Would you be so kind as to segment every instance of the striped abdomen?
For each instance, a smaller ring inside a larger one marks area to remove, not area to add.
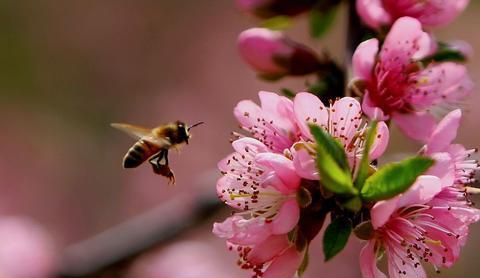
[[[124,158],[123,163],[123,168],[133,168],[138,166],[150,157],[156,153],[160,150],[160,148],[147,141],[143,140],[139,140],[129,149]]]

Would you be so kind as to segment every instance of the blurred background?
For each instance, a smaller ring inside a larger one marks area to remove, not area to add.
[[[276,83],[268,83],[256,79],[255,73],[241,60],[236,50],[236,38],[241,31],[255,25],[257,19],[238,12],[233,1],[217,0],[202,1],[144,0],[59,0],[25,1],[0,0],[0,217],[26,229],[25,236],[36,233],[50,249],[52,258],[43,260],[53,269],[71,269],[75,263],[87,262],[89,254],[77,248],[74,259],[65,259],[74,245],[135,217],[147,216],[149,225],[136,227],[138,233],[166,223],[174,216],[177,220],[193,211],[199,198],[215,198],[215,183],[219,175],[215,164],[231,151],[230,131],[239,130],[231,110],[240,99],[257,100],[258,90],[276,91],[285,86],[297,90],[304,90],[304,78],[289,78]],[[211,235],[212,222],[222,220],[228,211],[195,225],[186,232],[147,252],[122,268],[122,277],[247,277],[248,273],[238,270],[235,264],[237,254],[226,251],[224,241]],[[179,153],[171,152],[170,161],[177,178],[177,186],[167,186],[167,180],[152,173],[149,166],[123,171],[121,163],[124,154],[134,141],[108,125],[112,122],[127,122],[151,127],[174,120],[192,123],[204,120],[206,124],[193,130],[192,142]],[[304,277],[359,277],[358,253],[362,243],[352,237],[348,248],[330,263],[324,264],[319,241],[312,243],[310,267]],[[313,40],[308,37],[306,17],[299,17],[288,31],[291,37],[318,49],[326,47],[339,63],[344,60],[346,14],[343,10],[337,16],[334,28],[321,40]],[[479,23],[480,3],[472,1],[467,11],[449,26],[435,31],[436,35],[443,40],[466,39],[476,51],[480,51],[480,40],[476,27]],[[442,271],[439,277],[469,277],[480,272],[477,255],[480,242],[480,225],[473,225],[470,238],[458,263],[451,269]],[[457,141],[473,148],[479,146],[480,131],[478,127],[480,95],[476,91],[465,105],[465,116]],[[389,147],[389,155],[417,151],[419,147],[394,130]],[[480,55],[475,55],[469,64],[473,80],[479,81]],[[0,232],[1,245],[26,241],[14,237],[15,232]],[[12,252],[0,251],[0,258],[11,257]],[[17,264],[23,268],[30,267],[24,261]],[[99,242],[116,239],[105,237]]]

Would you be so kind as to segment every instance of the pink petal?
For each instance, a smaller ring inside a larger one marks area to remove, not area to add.
[[[383,25],[389,25],[391,21],[391,17],[384,8],[381,0],[356,0],[356,6],[357,12],[363,21],[370,27],[375,29],[379,29]]]
[[[293,162],[284,156],[279,154],[271,153],[261,153],[256,156],[255,160],[258,164],[269,168],[273,170],[275,175],[282,181],[285,187],[291,190],[296,190],[300,183],[300,178],[297,174],[293,165]]]
[[[333,127],[333,132],[331,132],[332,136],[339,138],[344,145],[348,145],[351,141],[359,128],[361,121],[362,112],[360,103],[356,99],[349,97],[344,97],[339,100],[335,101],[330,111],[330,122]]]
[[[431,156],[435,160],[435,164],[424,174],[435,176],[441,179],[441,184],[442,188],[452,186],[454,182],[455,178],[455,163],[452,158],[450,154],[445,152],[440,153],[436,153]]]
[[[399,128],[409,137],[415,140],[424,141],[428,139],[432,132],[436,124],[435,119],[433,116],[425,112],[419,112],[415,113],[404,113],[406,114],[398,113],[392,114],[392,118]]]
[[[364,278],[382,278],[386,277],[377,267],[376,261],[375,246],[375,240],[370,240],[362,249],[359,257],[360,259],[360,265],[362,276]]]
[[[416,19],[409,17],[402,17],[395,21],[388,34],[382,47],[382,51],[380,53],[380,59],[383,65],[387,68],[394,69],[401,65],[409,64],[414,57],[417,59],[422,58],[420,54],[430,53],[432,49],[431,40],[426,39],[425,34],[422,30],[421,23]]]
[[[224,222],[220,223],[214,223],[213,232],[217,237],[223,238],[234,244],[245,245],[253,245],[258,244],[262,242],[271,235],[270,226],[261,218],[257,218],[245,219],[240,216],[235,215],[227,218]]]
[[[372,208],[370,212],[372,225],[375,229],[377,229],[383,226],[390,218],[390,217],[397,208],[398,207],[397,205],[400,199],[400,196],[397,196],[393,198],[388,200],[382,201],[377,202]]]
[[[385,122],[381,121],[383,122],[378,122],[377,129],[377,133],[369,154],[371,159],[373,160],[378,158],[383,154],[387,147],[389,142],[389,131],[388,127]]]
[[[452,142],[456,137],[462,115],[460,108],[451,112],[444,117],[439,123],[434,130],[428,141],[427,146],[426,152],[430,154],[436,152],[442,151],[446,149]]]
[[[285,202],[280,208],[277,214],[271,223],[272,227],[272,234],[280,235],[278,234],[285,234],[291,231],[297,224],[299,220],[300,214],[300,210],[297,202],[294,198],[293,200],[289,200]]]
[[[427,8],[431,9],[424,9],[425,11],[418,17],[421,22],[426,26],[436,27],[439,26],[444,26],[450,23],[454,19],[465,9],[469,2],[469,0],[449,0],[445,1],[432,1],[426,2]],[[435,10],[437,12],[431,12],[431,10]]]
[[[267,152],[269,151],[267,147],[261,142],[253,138],[249,137],[244,137],[239,139],[232,142],[232,147],[239,153],[248,156],[255,156],[255,154],[260,153]]]
[[[402,194],[398,203],[397,202],[397,207],[404,207],[412,205],[420,204],[424,204],[428,202],[434,198],[437,194],[441,192],[442,188],[441,180],[436,176],[424,175],[417,178],[416,182],[411,186],[409,190]]]
[[[305,179],[313,180],[317,180],[319,179],[319,175],[317,165],[316,167],[316,162],[312,156],[304,149],[298,149],[300,150],[296,150],[293,154],[293,163],[297,174],[301,177]]]
[[[389,116],[384,113],[381,109],[374,104],[369,95],[369,94],[368,90],[363,97],[362,105],[362,109],[363,111],[369,118],[374,119],[381,121],[389,120]]]
[[[318,97],[310,93],[301,92],[296,95],[294,101],[294,112],[297,124],[299,127],[302,134],[305,138],[312,139],[308,125],[308,123],[315,124],[322,126],[327,126],[328,118],[328,113],[327,109]]]
[[[464,65],[452,62],[442,62],[444,63],[431,64],[425,69],[419,72],[416,77],[417,83],[416,85],[411,87],[412,92],[408,92],[411,96],[409,103],[418,110],[422,110],[439,103],[456,103],[460,100],[464,99],[471,91],[473,88],[473,83],[468,75],[466,67]]]
[[[354,77],[363,80],[371,80],[374,66],[376,62],[376,56],[379,50],[379,43],[377,39],[369,39],[369,40],[362,42],[357,48],[354,53],[352,58],[353,72]]]
[[[247,260],[253,264],[258,265],[266,262],[270,260],[279,254],[289,246],[289,243],[286,235],[272,235],[265,240],[259,244],[255,245],[247,256]]]
[[[251,127],[255,124],[257,118],[263,118],[263,113],[260,107],[252,101],[250,100],[241,100],[234,109],[234,114],[241,126],[248,128]]]
[[[288,133],[296,133],[296,129],[293,108],[293,102],[289,99],[271,92],[261,91],[259,94],[262,110],[267,114],[267,118],[272,121],[274,125],[280,127],[288,137]]]
[[[274,259],[262,276],[264,278],[290,278],[294,275],[300,264],[302,259],[302,255],[296,251],[295,247],[291,247],[286,250],[283,254]]]

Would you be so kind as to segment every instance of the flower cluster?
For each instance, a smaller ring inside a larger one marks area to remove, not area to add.
[[[248,29],[239,36],[238,45],[242,57],[261,75],[275,78],[315,74],[319,81],[298,94],[286,89],[285,97],[272,92],[259,92],[260,106],[250,100],[240,101],[233,111],[246,135],[239,135],[232,143],[234,152],[218,163],[222,176],[216,184],[218,198],[236,211],[223,222],[214,224],[213,233],[226,240],[228,249],[238,253],[238,266],[252,271],[254,277],[274,277],[287,278],[302,274],[308,263],[309,244],[319,233],[325,223],[329,223],[323,235],[324,260],[330,260],[345,247],[351,234],[367,242],[359,255],[362,277],[386,277],[377,267],[377,261],[385,254],[389,277],[427,277],[423,265],[429,263],[437,270],[452,267],[459,257],[461,248],[466,244],[470,225],[480,220],[480,213],[468,196],[480,190],[472,186],[479,164],[472,156],[476,151],[454,142],[462,117],[460,105],[474,88],[464,63],[472,50],[439,42],[424,29],[447,24],[465,9],[469,1],[356,0],[356,8],[359,16],[378,36],[360,43],[352,56],[353,79],[344,82],[345,75],[328,56],[315,54],[313,50],[289,39],[282,32],[261,28]],[[238,1],[241,8],[265,19],[275,16],[295,16],[308,10],[312,16],[330,13],[340,1],[304,1],[300,4],[286,4],[294,1]],[[378,163],[389,144],[389,124],[394,124],[408,137],[422,144],[417,154],[400,161],[386,164]],[[341,97],[345,91],[353,93],[355,97]],[[343,88],[339,83],[348,83],[348,88]]]

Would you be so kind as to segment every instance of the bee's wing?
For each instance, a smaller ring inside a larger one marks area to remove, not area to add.
[[[171,144],[168,140],[154,136],[151,132],[151,129],[139,126],[129,124],[119,123],[112,123],[111,126],[120,130],[128,134],[134,138],[139,140],[142,139],[150,142],[158,146],[159,147],[169,147]]]

